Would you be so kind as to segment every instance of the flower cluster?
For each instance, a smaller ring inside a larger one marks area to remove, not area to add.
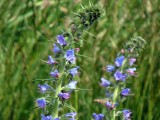
[[[58,35],[57,34],[56,41],[53,45],[53,49],[52,50],[54,54],[55,55],[48,55],[48,60],[44,62],[48,64],[51,66],[50,77],[52,78],[48,80],[48,84],[38,84],[39,92],[44,96],[36,100],[37,106],[38,108],[42,109],[44,113],[42,114],[41,115],[41,119],[44,120],[61,120],[59,119],[75,120],[77,112],[73,112],[62,115],[59,115],[59,109],[63,110],[63,106],[69,106],[65,104],[71,97],[73,92],[77,89],[76,87],[77,81],[75,76],[79,75],[79,71],[80,67],[76,65],[76,60],[78,56],[79,48],[80,44],[81,36],[84,30],[91,26],[92,24],[100,18],[101,14],[101,7],[90,4],[90,6],[86,7],[84,7],[81,12],[75,13],[73,21],[70,23],[71,27],[69,30],[64,30],[62,34]]]
[[[47,59],[46,63],[52,66],[52,71],[51,69],[50,75],[53,81],[57,83],[56,84],[55,86],[53,84],[52,82],[51,86],[47,84],[41,85],[39,83],[38,87],[40,92],[41,93],[47,96],[47,97],[42,98],[38,98],[36,101],[39,108],[43,109],[46,113],[47,115],[42,114],[41,116],[42,120],[58,120],[61,118],[57,115],[53,114],[53,116],[49,115],[47,109],[52,103],[52,101],[59,103],[58,101],[62,101],[63,102],[71,98],[71,94],[76,87],[77,81],[74,80],[74,78],[78,73],[79,66],[76,66],[75,64],[76,58],[75,51],[73,48],[69,49],[67,48],[67,44],[69,44],[69,40],[68,42],[66,41],[64,36],[62,35],[57,35],[57,42],[53,44],[54,59],[50,54],[48,57],[48,61]],[[62,82],[67,83],[69,83],[65,85],[64,86]],[[76,115],[74,114],[73,120],[74,120]],[[53,97],[50,95],[53,94]],[[55,111],[56,109],[52,110]],[[69,114],[65,115],[68,116],[68,115]],[[68,80],[66,79],[69,78]],[[61,66],[62,65],[64,66]],[[54,104],[53,105],[54,107]],[[57,109],[58,111],[58,108]]]
[[[124,120],[130,120],[132,112],[130,110],[126,109],[125,109],[121,111],[117,111],[116,108],[123,100],[122,99],[127,97],[131,95],[132,94],[131,89],[126,87],[127,86],[126,82],[127,83],[130,77],[138,75],[136,73],[136,68],[135,63],[139,54],[143,49],[145,44],[145,39],[144,41],[141,37],[137,37],[133,39],[132,39],[125,44],[123,49],[118,53],[117,57],[114,62],[114,64],[108,65],[105,68],[106,71],[111,74],[111,80],[106,80],[105,78],[101,78],[101,81],[100,86],[106,88],[107,92],[106,98],[102,103],[101,101],[103,100],[95,100],[95,101],[104,105],[109,111],[111,115],[111,120],[114,120],[118,113],[122,113],[123,115]],[[94,117],[94,120],[102,120],[95,117]]]
[[[99,114],[93,113],[93,116],[94,120],[103,120],[104,116],[103,114]]]

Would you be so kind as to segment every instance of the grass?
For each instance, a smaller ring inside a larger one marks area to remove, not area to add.
[[[78,65],[80,65],[83,71],[80,76],[80,81],[78,86],[82,88],[87,88],[94,89],[91,91],[80,91],[76,93],[78,95],[70,101],[75,101],[76,102],[72,105],[76,107],[78,102],[79,120],[90,120],[93,112],[101,113],[100,112],[106,113],[106,109],[102,106],[94,102],[94,99],[105,97],[104,92],[99,86],[98,82],[101,76],[107,77],[107,73],[102,71],[102,67],[114,61],[117,52],[122,48],[122,44],[131,37],[138,35],[142,36],[147,42],[146,48],[141,55],[138,61],[138,77],[131,80],[133,84],[129,84],[135,94],[136,95],[130,98],[124,104],[126,108],[130,108],[133,112],[133,120],[158,120],[160,116],[159,114],[160,108],[160,80],[160,63],[159,65],[160,51],[160,13],[159,0],[145,0],[147,1],[137,0],[127,1],[123,0],[115,1],[101,0],[104,6],[106,13],[107,14],[88,31],[97,36],[95,37],[85,32],[84,39],[88,42],[84,42],[84,47],[80,49],[81,54],[91,57],[92,59],[81,57],[78,58]],[[67,26],[67,17],[72,17],[73,11],[77,11],[80,7],[79,3],[69,0],[46,2],[49,0],[38,1],[40,0],[22,0],[24,1],[13,0],[9,2],[5,0],[1,0],[0,5],[0,15],[1,19],[0,24],[0,79],[0,120],[36,120],[40,119],[40,110],[34,109],[35,105],[34,101],[38,97],[36,88],[37,82],[32,81],[38,78],[48,78],[49,74],[49,67],[41,62],[41,59],[46,59],[48,54],[52,54],[51,50],[53,41],[55,40],[55,36],[60,33],[63,26]],[[88,1],[83,1],[82,5],[88,4]],[[96,4],[96,0],[91,1]]]

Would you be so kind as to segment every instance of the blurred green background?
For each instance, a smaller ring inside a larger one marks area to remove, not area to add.
[[[116,56],[116,53],[120,51],[124,42],[137,35],[142,36],[147,42],[146,48],[141,55],[137,63],[138,65],[138,76],[132,80],[132,84],[129,84],[135,94],[135,96],[129,98],[124,104],[125,108],[130,108],[133,112],[133,120],[160,120],[160,42],[160,0],[98,0],[103,4],[106,14],[101,20],[93,25],[89,30],[89,31],[97,37],[94,37],[86,33],[83,37],[86,41],[80,52],[81,53],[94,59],[89,59],[82,57],[78,57],[78,65],[80,65],[82,69],[78,86],[82,88],[93,89],[93,91],[81,91],[77,92],[78,98],[76,101],[76,95],[71,100],[74,107],[78,102],[79,120],[90,120],[92,112],[101,113],[101,112],[105,113],[106,109],[101,105],[94,102],[94,99],[99,98],[105,98],[105,91],[99,87],[98,83],[102,75],[107,78],[108,74],[101,69],[108,64],[113,62]],[[48,78],[49,76],[50,68],[41,62],[41,59],[47,59],[48,54],[52,54],[51,50],[52,48],[52,40],[56,40],[55,38],[57,34],[61,33],[60,29],[68,25],[68,18],[72,17],[74,12],[80,9],[80,4],[86,5],[90,2],[86,0],[12,0],[1,0],[0,3],[0,120],[40,120],[40,111],[36,109],[32,109],[35,107],[35,100],[39,95],[37,91],[37,83],[33,82],[34,79],[41,78]],[[92,3],[97,4],[97,0],[90,0]]]

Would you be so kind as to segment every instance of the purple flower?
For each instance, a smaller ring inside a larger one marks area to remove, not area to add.
[[[125,58],[124,56],[120,56],[116,58],[115,63],[117,67],[123,66],[122,65]]]
[[[107,101],[105,104],[106,107],[111,110],[112,108],[113,110],[114,106],[111,102]]]
[[[118,70],[117,70],[115,74],[114,72],[114,76],[117,81],[121,80],[123,81],[128,77],[126,76],[128,75],[124,74]]]
[[[60,118],[56,118],[53,120],[60,120]]]
[[[47,63],[50,64],[54,64],[59,63],[53,59],[52,56],[48,56],[48,60]]]
[[[127,71],[130,75],[135,75],[136,68],[128,68]]]
[[[62,92],[58,94],[58,97],[63,100],[68,100],[70,97],[70,93],[67,93],[69,92],[63,93]]]
[[[93,113],[93,115],[92,115],[94,119],[95,120],[103,120],[104,116],[103,114],[99,114]]]
[[[66,86],[67,88],[74,89],[76,88],[77,81],[72,81],[67,85]]]
[[[130,120],[130,119],[132,112],[129,110],[126,109],[122,111],[123,113],[124,119],[126,120]]]
[[[64,46],[67,44],[63,36],[64,35],[57,35],[57,41],[61,46],[65,45]]]
[[[61,50],[56,44],[52,44],[54,45],[53,52],[56,54],[60,52],[61,52]]]
[[[136,62],[136,58],[130,58],[129,60],[129,64],[132,65]]]
[[[41,120],[53,120],[53,117],[50,115],[45,116],[44,114],[41,114]]]
[[[113,65],[110,65],[106,66],[106,68],[107,72],[111,72],[115,70],[115,67]]]
[[[76,59],[74,52],[74,49],[70,49],[72,50],[67,50],[65,56],[66,60],[74,64]]]
[[[122,90],[121,93],[122,96],[128,96],[130,93],[130,89],[128,88],[126,88]]]
[[[101,83],[99,84],[103,87],[107,87],[110,86],[111,83],[107,80],[103,78],[101,78]]]
[[[57,69],[55,69],[55,70],[50,72],[50,75],[55,78],[58,78],[59,77],[59,73]]]
[[[80,67],[78,65],[77,67],[70,69],[69,72],[73,77],[79,72],[77,71]]]
[[[46,100],[44,99],[37,99],[36,101],[38,105],[38,107],[43,108],[46,106]]]
[[[50,89],[51,87],[49,85],[45,84],[43,85],[38,85],[39,88],[41,93],[43,93]]]
[[[77,114],[76,112],[70,112],[72,113],[68,113],[64,116],[69,117],[70,117],[72,118],[68,120],[75,120],[75,118]]]

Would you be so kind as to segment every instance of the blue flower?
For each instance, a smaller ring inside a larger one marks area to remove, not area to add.
[[[107,87],[110,86],[111,83],[107,80],[103,78],[101,78],[101,83],[99,84],[103,87]]]
[[[61,52],[61,50],[56,44],[52,44],[54,45],[53,52],[56,54],[60,52]]]
[[[73,112],[65,114],[66,117],[72,117],[68,120],[75,120],[75,118],[77,114],[76,112]]]
[[[56,118],[53,120],[60,120],[60,118]]]
[[[126,109],[122,111],[123,115],[125,120],[130,120],[130,119],[132,112],[129,110]]]
[[[128,75],[124,74],[118,70],[117,70],[115,74],[114,72],[114,76],[117,81],[121,80],[123,81],[128,77],[126,76]]]
[[[59,73],[57,69],[55,69],[55,70],[50,72],[50,75],[55,78],[58,78],[59,77]]]
[[[113,65],[110,65],[106,66],[106,68],[107,72],[111,72],[115,70],[115,67]]]
[[[127,71],[130,75],[135,75],[136,68],[128,68]]]
[[[121,93],[122,96],[128,96],[130,93],[130,89],[128,88],[126,88],[122,90]]]
[[[76,88],[77,81],[72,81],[67,85],[66,86],[67,88],[74,89]]]
[[[74,49],[70,49],[72,50],[67,50],[65,56],[66,60],[74,64],[76,59],[74,52]]]
[[[136,58],[130,58],[129,60],[129,64],[132,65],[136,62]]]
[[[65,45],[64,46],[67,44],[63,36],[64,35],[57,35],[57,41],[61,46]]]
[[[62,93],[62,92],[58,94],[58,97],[62,100],[68,100],[70,97],[70,93],[66,92],[67,93]]]
[[[51,57],[53,56],[48,56],[48,60],[47,63],[50,64],[56,64],[58,62],[56,61]]]
[[[38,107],[43,108],[45,108],[46,104],[46,100],[44,99],[37,99],[36,101],[38,105]]]
[[[92,115],[94,119],[95,120],[103,120],[104,116],[103,114],[99,114],[93,113],[93,115]]]
[[[105,104],[106,107],[111,110],[112,108],[113,110],[114,106],[111,102],[107,101]]]
[[[49,85],[45,84],[43,85],[38,85],[39,88],[41,93],[43,93],[50,89],[51,87]]]
[[[69,72],[73,77],[78,73],[78,69],[80,68],[78,65],[77,67],[70,69]]]
[[[120,56],[116,58],[115,63],[117,67],[123,66],[121,65],[123,64],[125,57],[124,56]]]
[[[53,120],[53,117],[50,115],[45,116],[44,114],[41,114],[41,120]],[[54,118],[54,120],[55,120],[55,119]]]

